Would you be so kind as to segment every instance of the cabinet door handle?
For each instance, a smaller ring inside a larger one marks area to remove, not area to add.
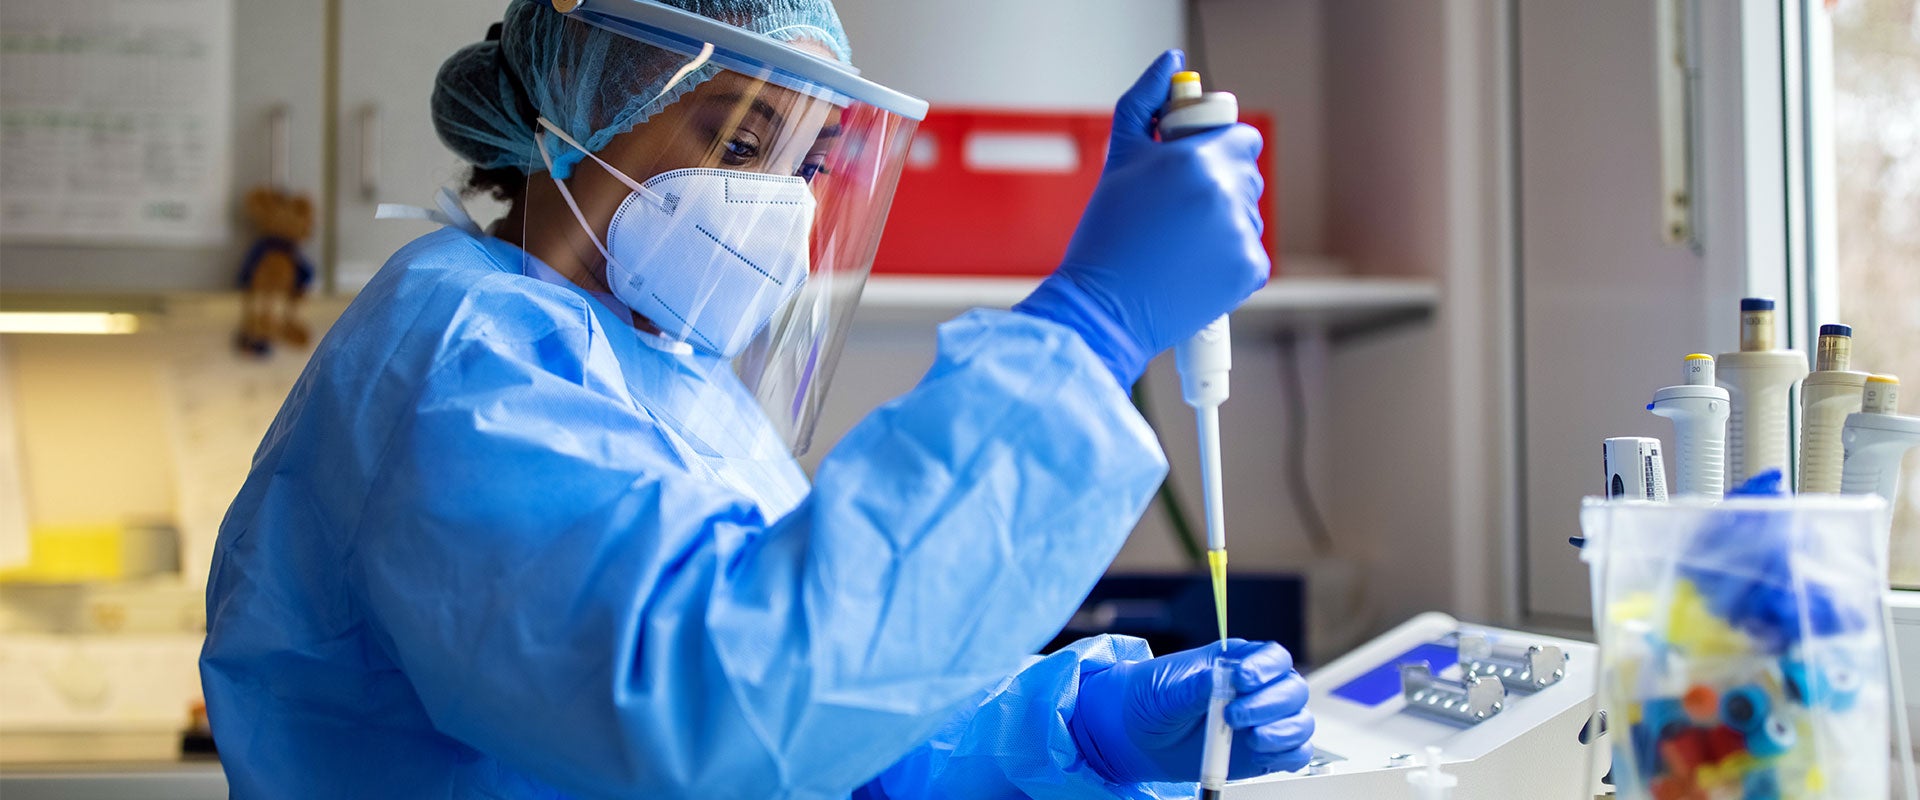
[[[291,186],[291,107],[285,104],[278,104],[269,111],[268,134],[269,184],[277,190],[288,191]]]
[[[358,141],[358,173],[359,195],[364,202],[373,202],[378,198],[380,181],[379,148],[379,109],[377,105],[369,103],[360,110],[358,117],[359,134]]]

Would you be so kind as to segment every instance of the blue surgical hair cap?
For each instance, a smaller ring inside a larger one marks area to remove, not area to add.
[[[667,83],[691,58],[559,14],[548,0],[511,0],[503,19],[484,41],[462,48],[440,67],[431,102],[436,131],[444,144],[480,171],[512,167],[528,173],[543,166],[536,142],[536,116],[544,116],[594,153],[721,72],[718,66],[706,64],[669,88]],[[842,62],[851,64],[851,49],[831,0],[657,0],[670,5],[785,42],[805,40],[825,46]],[[565,179],[585,154],[563,144],[549,143],[555,177]]]

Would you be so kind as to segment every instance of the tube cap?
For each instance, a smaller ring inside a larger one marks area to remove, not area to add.
[[[1819,336],[1836,336],[1851,337],[1854,331],[1850,325],[1840,324],[1823,324],[1819,329]]]
[[[1776,305],[1776,301],[1771,298],[1742,298],[1740,308],[1741,312],[1760,311],[1771,311],[1775,309]]]

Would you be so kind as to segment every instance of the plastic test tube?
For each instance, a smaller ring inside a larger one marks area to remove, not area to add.
[[[1240,659],[1217,655],[1212,664],[1212,684],[1205,725],[1200,783],[1200,800],[1218,800],[1226,782],[1232,746],[1233,731],[1225,718],[1225,708],[1237,695],[1234,685],[1234,677],[1240,665]]]

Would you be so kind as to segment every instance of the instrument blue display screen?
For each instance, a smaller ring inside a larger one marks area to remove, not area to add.
[[[1400,667],[1405,664],[1426,663],[1433,673],[1437,674],[1459,662],[1457,646],[1451,643],[1437,643],[1429,642],[1417,646],[1334,689],[1332,694],[1352,702],[1371,707],[1401,695]]]

